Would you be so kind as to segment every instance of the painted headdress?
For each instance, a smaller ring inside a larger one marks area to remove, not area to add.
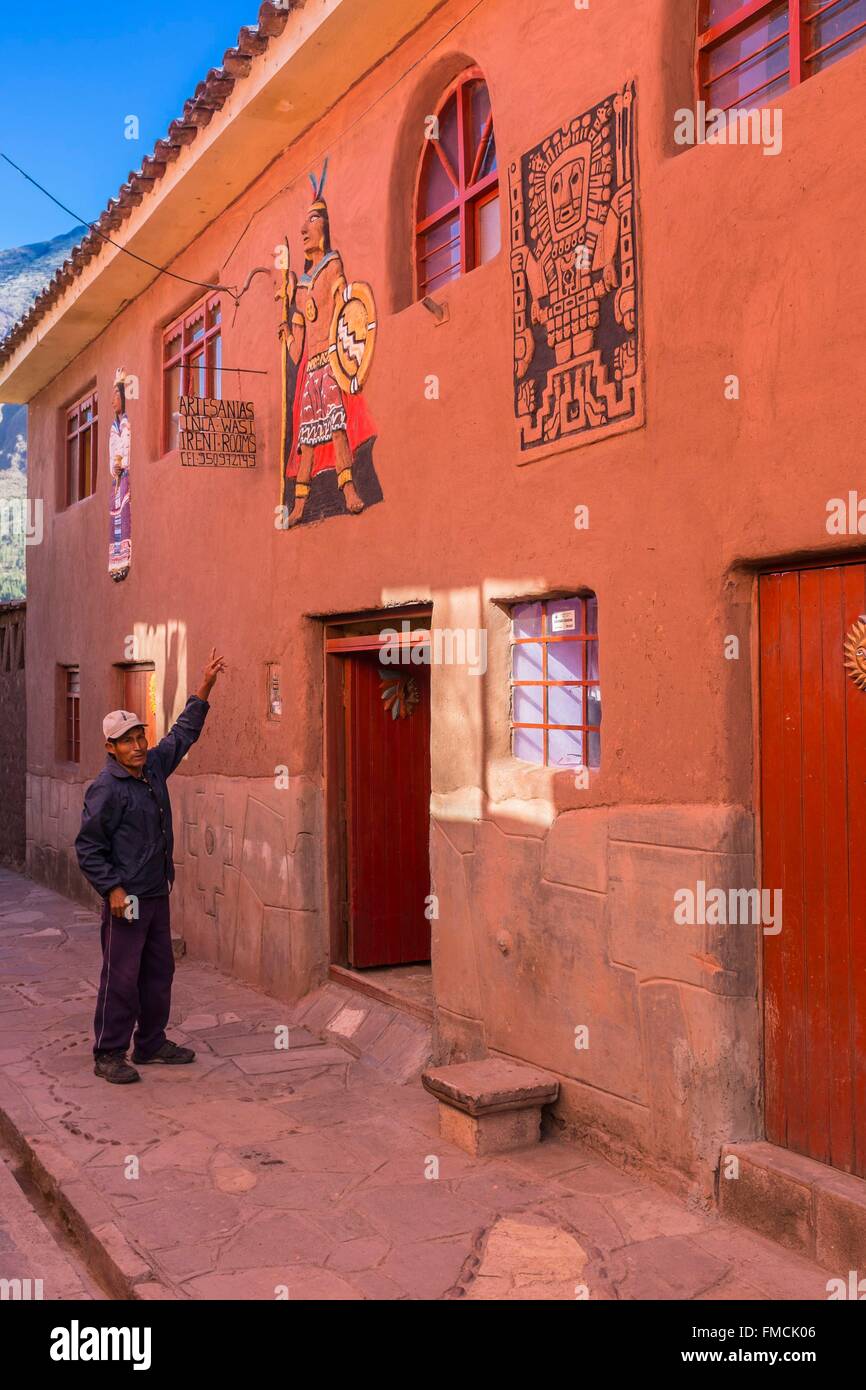
[[[328,164],[328,157],[326,157],[323,164],[321,174],[318,178],[312,173],[308,174],[313,191],[313,202],[310,207],[320,209],[327,213],[327,206],[322,195],[326,179]]]
[[[317,178],[310,172],[309,177],[313,192],[313,200],[308,211],[315,211],[321,213],[323,224],[323,251],[326,256],[331,250],[330,227],[328,210],[327,205],[322,195],[327,174],[328,160],[326,156],[322,169],[321,175]],[[304,263],[304,271],[308,273],[312,265],[308,257]]]

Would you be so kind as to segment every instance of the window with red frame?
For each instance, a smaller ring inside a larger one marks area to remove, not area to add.
[[[183,395],[220,399],[222,366],[221,325],[221,309],[219,297],[206,296],[171,325],[163,334],[163,452],[177,448],[179,423],[179,398]]]
[[[80,763],[80,668],[68,666],[65,670],[65,755],[68,762]]]
[[[517,604],[512,609],[512,660],[511,678],[512,752],[515,757],[547,766],[599,768],[601,707],[598,655],[597,597],[591,593],[587,596]]]
[[[866,43],[866,0],[745,0],[700,0],[698,52],[699,97],[710,107],[725,110],[733,106],[761,106]]]
[[[416,203],[416,294],[421,298],[496,256],[501,244],[498,173],[490,97],[486,83],[478,69],[469,69],[448,89],[437,109],[421,162]]]
[[[92,392],[76,403],[66,414],[65,464],[65,505],[67,506],[95,493],[98,443],[98,405],[96,392]]]

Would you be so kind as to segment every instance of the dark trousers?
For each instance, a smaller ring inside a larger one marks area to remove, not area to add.
[[[169,899],[168,895],[138,899],[138,918],[134,920],[112,916],[107,901],[103,905],[101,927],[103,963],[94,1021],[95,1053],[128,1049],[136,1022],[135,1050],[146,1058],[157,1052],[165,1040],[165,1028],[169,1018],[174,961],[171,941]]]

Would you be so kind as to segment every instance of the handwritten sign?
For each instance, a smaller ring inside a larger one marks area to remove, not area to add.
[[[179,400],[179,446],[181,465],[197,467],[201,466],[251,468],[256,464],[256,444],[254,410],[252,402],[181,396]]]

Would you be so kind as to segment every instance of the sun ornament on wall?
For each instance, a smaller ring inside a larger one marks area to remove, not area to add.
[[[413,677],[384,671],[380,668],[380,676],[381,698],[384,703],[385,713],[390,712],[392,719],[405,718],[413,714],[420,698],[420,693],[416,682]]]
[[[845,664],[851,678],[857,687],[862,690],[866,689],[866,615],[862,615],[849,630],[844,642]]]

